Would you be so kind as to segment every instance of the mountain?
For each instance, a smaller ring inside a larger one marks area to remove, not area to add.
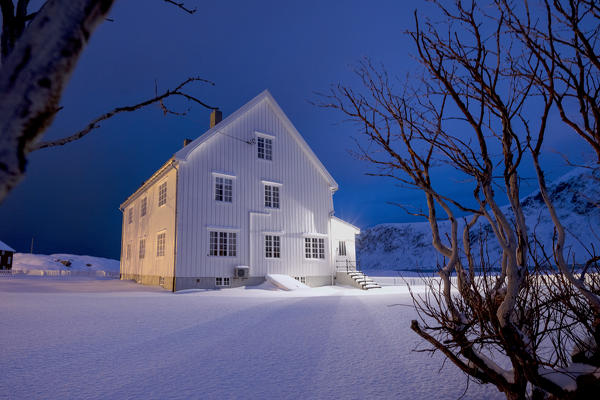
[[[384,223],[363,230],[357,239],[357,257],[360,268],[375,270],[434,270],[442,258],[432,245],[431,232],[428,221],[415,223]],[[593,175],[589,168],[578,167],[548,185],[548,191],[567,232],[566,247],[570,262],[583,263],[589,257],[585,247],[600,249],[600,176],[597,172]],[[540,193],[536,191],[521,200],[530,236],[534,233],[546,249],[550,249],[553,239],[554,227]],[[481,217],[470,235],[474,241],[480,235],[489,234],[488,251],[491,260],[498,261],[501,252],[489,225]],[[449,220],[440,222],[440,229],[442,236],[449,232]],[[504,206],[503,210],[511,214],[510,206]],[[459,235],[463,232],[460,228]]]

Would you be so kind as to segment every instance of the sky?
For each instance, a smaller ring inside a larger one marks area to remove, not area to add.
[[[191,92],[209,104],[221,108],[225,117],[267,88],[340,186],[333,198],[336,215],[363,228],[386,222],[416,221],[402,209],[389,203],[420,205],[423,196],[384,179],[365,176],[373,168],[352,156],[356,126],[346,123],[342,114],[312,105],[320,98],[314,93],[327,91],[331,84],[341,83],[359,86],[352,68],[364,57],[369,57],[399,77],[415,69],[416,62],[411,55],[416,51],[405,31],[414,27],[413,11],[418,8],[420,15],[431,15],[431,5],[424,1],[251,1],[185,1],[188,7],[198,9],[195,14],[189,15],[160,0],[119,0],[113,8],[109,19],[94,32],[61,99],[62,109],[45,136],[45,140],[67,136],[83,128],[91,119],[118,106],[133,104],[153,96],[156,82],[159,91],[172,87],[193,75],[213,81],[215,85],[195,85]],[[162,114],[157,105],[115,117],[81,140],[65,146],[36,151],[30,155],[26,177],[0,206],[0,239],[21,252],[30,252],[32,240],[34,253],[72,253],[118,258],[120,250],[121,220],[120,204],[146,179],[180,148],[185,138],[196,138],[208,129],[210,111],[195,106],[183,117]],[[460,185],[458,181],[443,176],[448,194],[467,197],[471,189]],[[551,178],[565,172],[565,167],[553,160],[547,171]],[[560,138],[550,145],[564,150],[566,141]],[[571,139],[568,144],[577,155],[577,146]]]

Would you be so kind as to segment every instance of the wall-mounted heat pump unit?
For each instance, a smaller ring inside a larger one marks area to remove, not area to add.
[[[234,270],[234,277],[238,279],[245,279],[249,278],[249,273],[250,267],[248,266],[236,266]]]

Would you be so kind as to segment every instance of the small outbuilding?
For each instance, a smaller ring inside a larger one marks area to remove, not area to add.
[[[12,269],[13,258],[14,256],[15,250],[0,240],[0,270],[8,270]]]

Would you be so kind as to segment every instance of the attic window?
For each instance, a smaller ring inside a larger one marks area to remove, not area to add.
[[[140,212],[140,216],[145,216],[147,213],[147,199],[145,196],[141,201]]]
[[[257,139],[257,154],[259,159],[270,160],[272,160],[272,139],[267,138],[260,136]]]
[[[159,187],[158,205],[159,207],[166,204],[167,200],[167,182],[163,182]]]

